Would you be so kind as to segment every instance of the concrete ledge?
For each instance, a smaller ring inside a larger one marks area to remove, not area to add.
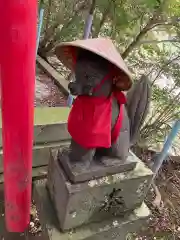
[[[45,107],[47,108],[39,108],[35,109],[35,113],[34,134],[34,144],[45,144],[49,143],[58,142],[65,140],[69,140],[70,136],[67,130],[66,124],[69,113],[69,108],[63,107],[59,107],[51,108]]]
[[[64,78],[49,64],[43,59],[39,56],[38,55],[36,60],[40,68],[45,71],[45,73],[49,75],[54,81],[55,84],[62,90],[65,95],[68,95],[68,81]]]
[[[70,108],[68,107],[35,107],[34,111],[34,124],[35,126],[51,124],[55,124],[66,123],[67,121],[70,110]],[[0,130],[2,127],[2,123],[1,110],[0,113]]]
[[[61,142],[45,144],[41,144],[34,146],[33,151],[33,158],[32,167],[38,167],[47,166],[50,158],[50,150],[53,149],[59,149],[64,146],[67,146],[71,143],[68,141],[59,141]],[[0,152],[0,173],[3,173],[3,158],[2,154],[3,152],[1,149]]]
[[[39,179],[45,178],[47,177],[48,167],[46,166],[41,166],[43,167],[38,167],[32,168],[32,178],[36,180]],[[0,184],[4,183],[4,177],[2,172],[0,175]]]
[[[47,166],[49,159],[49,149],[67,145],[69,144],[70,136],[67,130],[66,125],[67,120],[69,112],[69,108],[61,107],[49,108],[51,107],[46,107],[44,108],[35,108],[34,131],[34,138],[33,161],[33,167],[36,167]],[[3,174],[2,147],[2,126],[1,115],[0,118],[0,181],[3,182],[3,177],[2,172]]]
[[[48,163],[50,156],[50,149],[48,148],[36,148],[35,150],[34,148],[33,155],[33,167],[43,166],[47,166],[48,164]],[[3,163],[2,159],[3,161],[2,150],[0,153],[0,173],[3,173]]]
[[[40,125],[49,124],[66,123],[67,121],[68,116],[70,111],[70,108],[68,107],[36,107],[35,110],[34,124],[35,126]]]
[[[57,142],[70,139],[70,136],[67,130],[66,125],[66,124],[70,109],[67,107],[55,107],[53,108],[49,107],[45,107],[43,108],[35,108],[34,129],[34,144],[45,144],[50,143]],[[0,150],[2,147],[2,133],[1,135],[2,130],[2,126],[1,115],[0,116]]]

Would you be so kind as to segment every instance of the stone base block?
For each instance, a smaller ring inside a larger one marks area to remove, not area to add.
[[[126,213],[133,210],[143,202],[149,183],[152,177],[152,172],[135,156],[137,163],[136,167],[134,170],[104,177],[76,184],[71,183],[67,178],[67,177],[57,160],[57,155],[52,152],[48,168],[48,177],[47,186],[59,220],[60,227],[63,231],[66,230],[77,227],[90,222],[100,222],[105,219],[109,219],[115,216],[122,216]]]
[[[106,157],[97,157],[93,160],[89,166],[87,166],[83,163],[79,162],[75,163],[70,163],[68,155],[68,151],[59,151],[58,156],[58,160],[62,166],[68,177],[73,183],[82,182],[114,174],[122,172],[124,172],[132,170],[136,167],[137,162],[135,158],[133,157],[131,153],[129,153],[129,155],[126,161],[124,162],[119,159]]]
[[[36,182],[34,189],[34,199],[36,203],[38,209],[40,220],[42,226],[44,237],[43,239],[60,240],[110,240],[110,239],[117,240],[126,240],[128,235],[133,232],[138,231],[139,228],[142,227],[142,224],[145,224],[145,220],[149,217],[150,213],[148,208],[144,203],[139,207],[134,210],[131,214],[126,215],[122,218],[123,217],[116,217],[113,219],[103,221],[89,224],[79,228],[70,230],[64,233],[59,230],[58,225],[58,220],[56,217],[56,213],[53,207],[51,202],[47,191],[45,187],[46,183],[44,182]]]

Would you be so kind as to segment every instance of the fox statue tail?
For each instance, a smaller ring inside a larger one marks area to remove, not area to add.
[[[135,145],[137,142],[139,136],[140,130],[143,124],[148,113],[149,108],[151,99],[152,91],[151,83],[147,77],[143,75],[140,79],[140,80],[135,83],[132,88],[127,94],[127,102],[126,107],[129,119],[130,127],[130,140],[131,146]]]

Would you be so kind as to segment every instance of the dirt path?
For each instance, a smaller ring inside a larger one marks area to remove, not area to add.
[[[155,183],[159,190],[161,197],[161,204],[157,207],[152,204],[155,198],[154,190],[151,188],[146,198],[146,202],[152,213],[147,225],[148,226],[143,229],[137,234],[135,234],[132,238],[127,240],[180,240],[180,157],[176,157],[170,157],[169,161],[165,162],[159,172],[158,176],[155,181]],[[152,161],[151,152],[149,151],[142,151],[142,154],[137,154],[147,165],[149,161]]]
[[[36,83],[35,92],[35,100],[34,102],[35,106],[42,106],[55,107],[66,106],[66,98],[63,93],[60,92],[57,86],[53,83],[52,79],[39,69],[37,69]]]

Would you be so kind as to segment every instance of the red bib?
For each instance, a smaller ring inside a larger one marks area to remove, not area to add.
[[[119,136],[123,118],[123,111],[122,104],[125,104],[126,100],[125,95],[121,92],[115,92],[109,98],[103,97],[82,96],[78,96],[75,100],[72,107],[68,120],[68,130],[70,134],[74,141],[85,148],[96,148],[100,147],[109,148],[112,143],[116,141],[118,136]],[[120,107],[119,115],[116,123],[112,131],[111,130],[112,106],[112,98],[115,97],[119,103]]]

